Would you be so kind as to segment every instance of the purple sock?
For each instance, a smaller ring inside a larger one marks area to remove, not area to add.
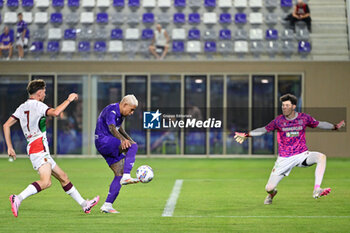
[[[107,197],[106,202],[111,203],[113,203],[117,197],[121,188],[120,181],[122,177],[123,176],[115,176],[112,182],[111,181],[109,192]]]
[[[133,167],[135,160],[135,158],[138,148],[137,144],[132,144],[131,146],[126,153],[125,158],[124,169],[124,173],[129,174],[130,174],[131,171]]]

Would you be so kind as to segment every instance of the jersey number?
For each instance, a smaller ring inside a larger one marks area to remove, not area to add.
[[[24,111],[24,112],[27,116],[27,127],[28,131],[30,131],[29,126],[29,115],[30,111]]]

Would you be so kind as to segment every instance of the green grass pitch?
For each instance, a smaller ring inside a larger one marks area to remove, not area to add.
[[[137,158],[133,173],[139,165],[148,164],[154,169],[155,177],[151,183],[123,186],[115,206],[121,214],[111,215],[100,213],[99,209],[105,200],[113,174],[103,159],[55,159],[61,168],[67,173],[84,198],[91,198],[99,194],[101,199],[97,206],[93,208],[91,214],[84,214],[75,201],[64,193],[57,180],[53,179],[51,188],[28,198],[21,205],[18,218],[13,217],[8,198],[11,193],[19,194],[30,183],[38,179],[38,175],[32,168],[29,159],[19,159],[12,163],[3,158],[0,163],[0,232],[126,232],[130,233],[139,232],[179,232],[183,233],[192,232],[293,232],[349,232],[350,226],[350,159],[328,159],[327,168],[322,187],[332,187],[331,195],[316,200],[312,198],[315,166],[308,168],[294,168],[289,177],[282,180],[278,188],[279,192],[271,206],[262,205],[266,195],[264,188],[275,159],[174,159],[158,158],[146,159]],[[183,179],[181,191],[172,217],[162,217],[164,208],[177,179]]]

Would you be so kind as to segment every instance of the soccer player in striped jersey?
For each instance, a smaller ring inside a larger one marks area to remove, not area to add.
[[[72,101],[78,100],[78,95],[72,92],[65,101],[54,109],[49,107],[43,103],[46,95],[46,85],[44,80],[32,80],[27,87],[27,91],[29,95],[29,99],[19,106],[10,118],[6,122],[3,126],[5,138],[8,149],[8,155],[16,160],[16,154],[11,141],[11,133],[10,129],[15,123],[19,122],[23,132],[27,140],[27,153],[32,163],[33,167],[40,174],[40,180],[36,181],[31,184],[18,195],[12,195],[9,197],[11,204],[13,215],[17,218],[19,207],[22,201],[28,197],[50,187],[51,185],[51,174],[61,183],[63,190],[72,197],[82,208],[85,213],[90,213],[92,207],[96,205],[99,200],[99,195],[92,200],[84,200],[76,188],[70,181],[67,175],[56,163],[50,155],[47,138],[46,137],[46,116],[58,117]]]
[[[122,126],[122,123],[125,117],[132,115],[138,105],[138,101],[134,95],[126,95],[121,101],[120,103],[114,103],[107,106],[103,109],[98,118],[95,131],[95,145],[98,152],[102,155],[113,172],[115,176],[110,185],[109,192],[105,202],[101,208],[101,212],[114,214],[119,212],[112,207],[112,206],[118,195],[122,185],[137,183],[140,181],[135,178],[131,178],[130,173],[133,167],[135,160],[135,158],[138,148],[137,144],[132,139],[125,131]]]
[[[283,114],[278,116],[272,121],[267,126],[253,130],[248,133],[235,132],[235,138],[237,142],[241,143],[249,137],[260,136],[270,131],[277,130],[278,152],[279,155],[266,186],[266,190],[268,194],[263,204],[272,204],[272,201],[277,192],[276,188],[279,182],[286,176],[288,176],[292,169],[297,166],[300,167],[308,167],[314,164],[317,164],[315,171],[315,181],[313,195],[314,198],[318,198],[329,194],[331,190],[330,188],[320,188],[321,185],[326,166],[326,155],[319,152],[309,151],[306,145],[305,132],[306,127],[326,129],[327,130],[337,130],[345,126],[345,122],[343,121],[335,125],[327,122],[318,121],[309,115],[304,113],[299,113],[295,111],[297,99],[294,95],[286,94],[280,98],[282,105],[282,110]]]

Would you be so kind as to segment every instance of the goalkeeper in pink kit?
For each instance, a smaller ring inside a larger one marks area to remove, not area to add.
[[[238,143],[242,143],[249,137],[260,136],[270,131],[277,130],[278,152],[278,158],[271,173],[265,189],[268,194],[263,204],[272,204],[272,201],[277,192],[276,188],[279,182],[286,176],[288,176],[292,169],[297,166],[300,167],[307,167],[317,163],[315,174],[315,184],[313,193],[313,197],[317,198],[328,195],[332,189],[328,188],[322,188],[320,187],[326,167],[326,155],[319,152],[308,151],[308,149],[306,145],[305,132],[306,127],[326,129],[327,130],[337,130],[345,126],[345,122],[343,121],[335,125],[327,122],[317,121],[309,115],[304,113],[300,113],[295,111],[297,99],[294,95],[286,94],[280,98],[282,105],[282,110],[283,114],[278,116],[272,121],[264,127],[253,130],[248,133],[235,132],[235,138]]]

